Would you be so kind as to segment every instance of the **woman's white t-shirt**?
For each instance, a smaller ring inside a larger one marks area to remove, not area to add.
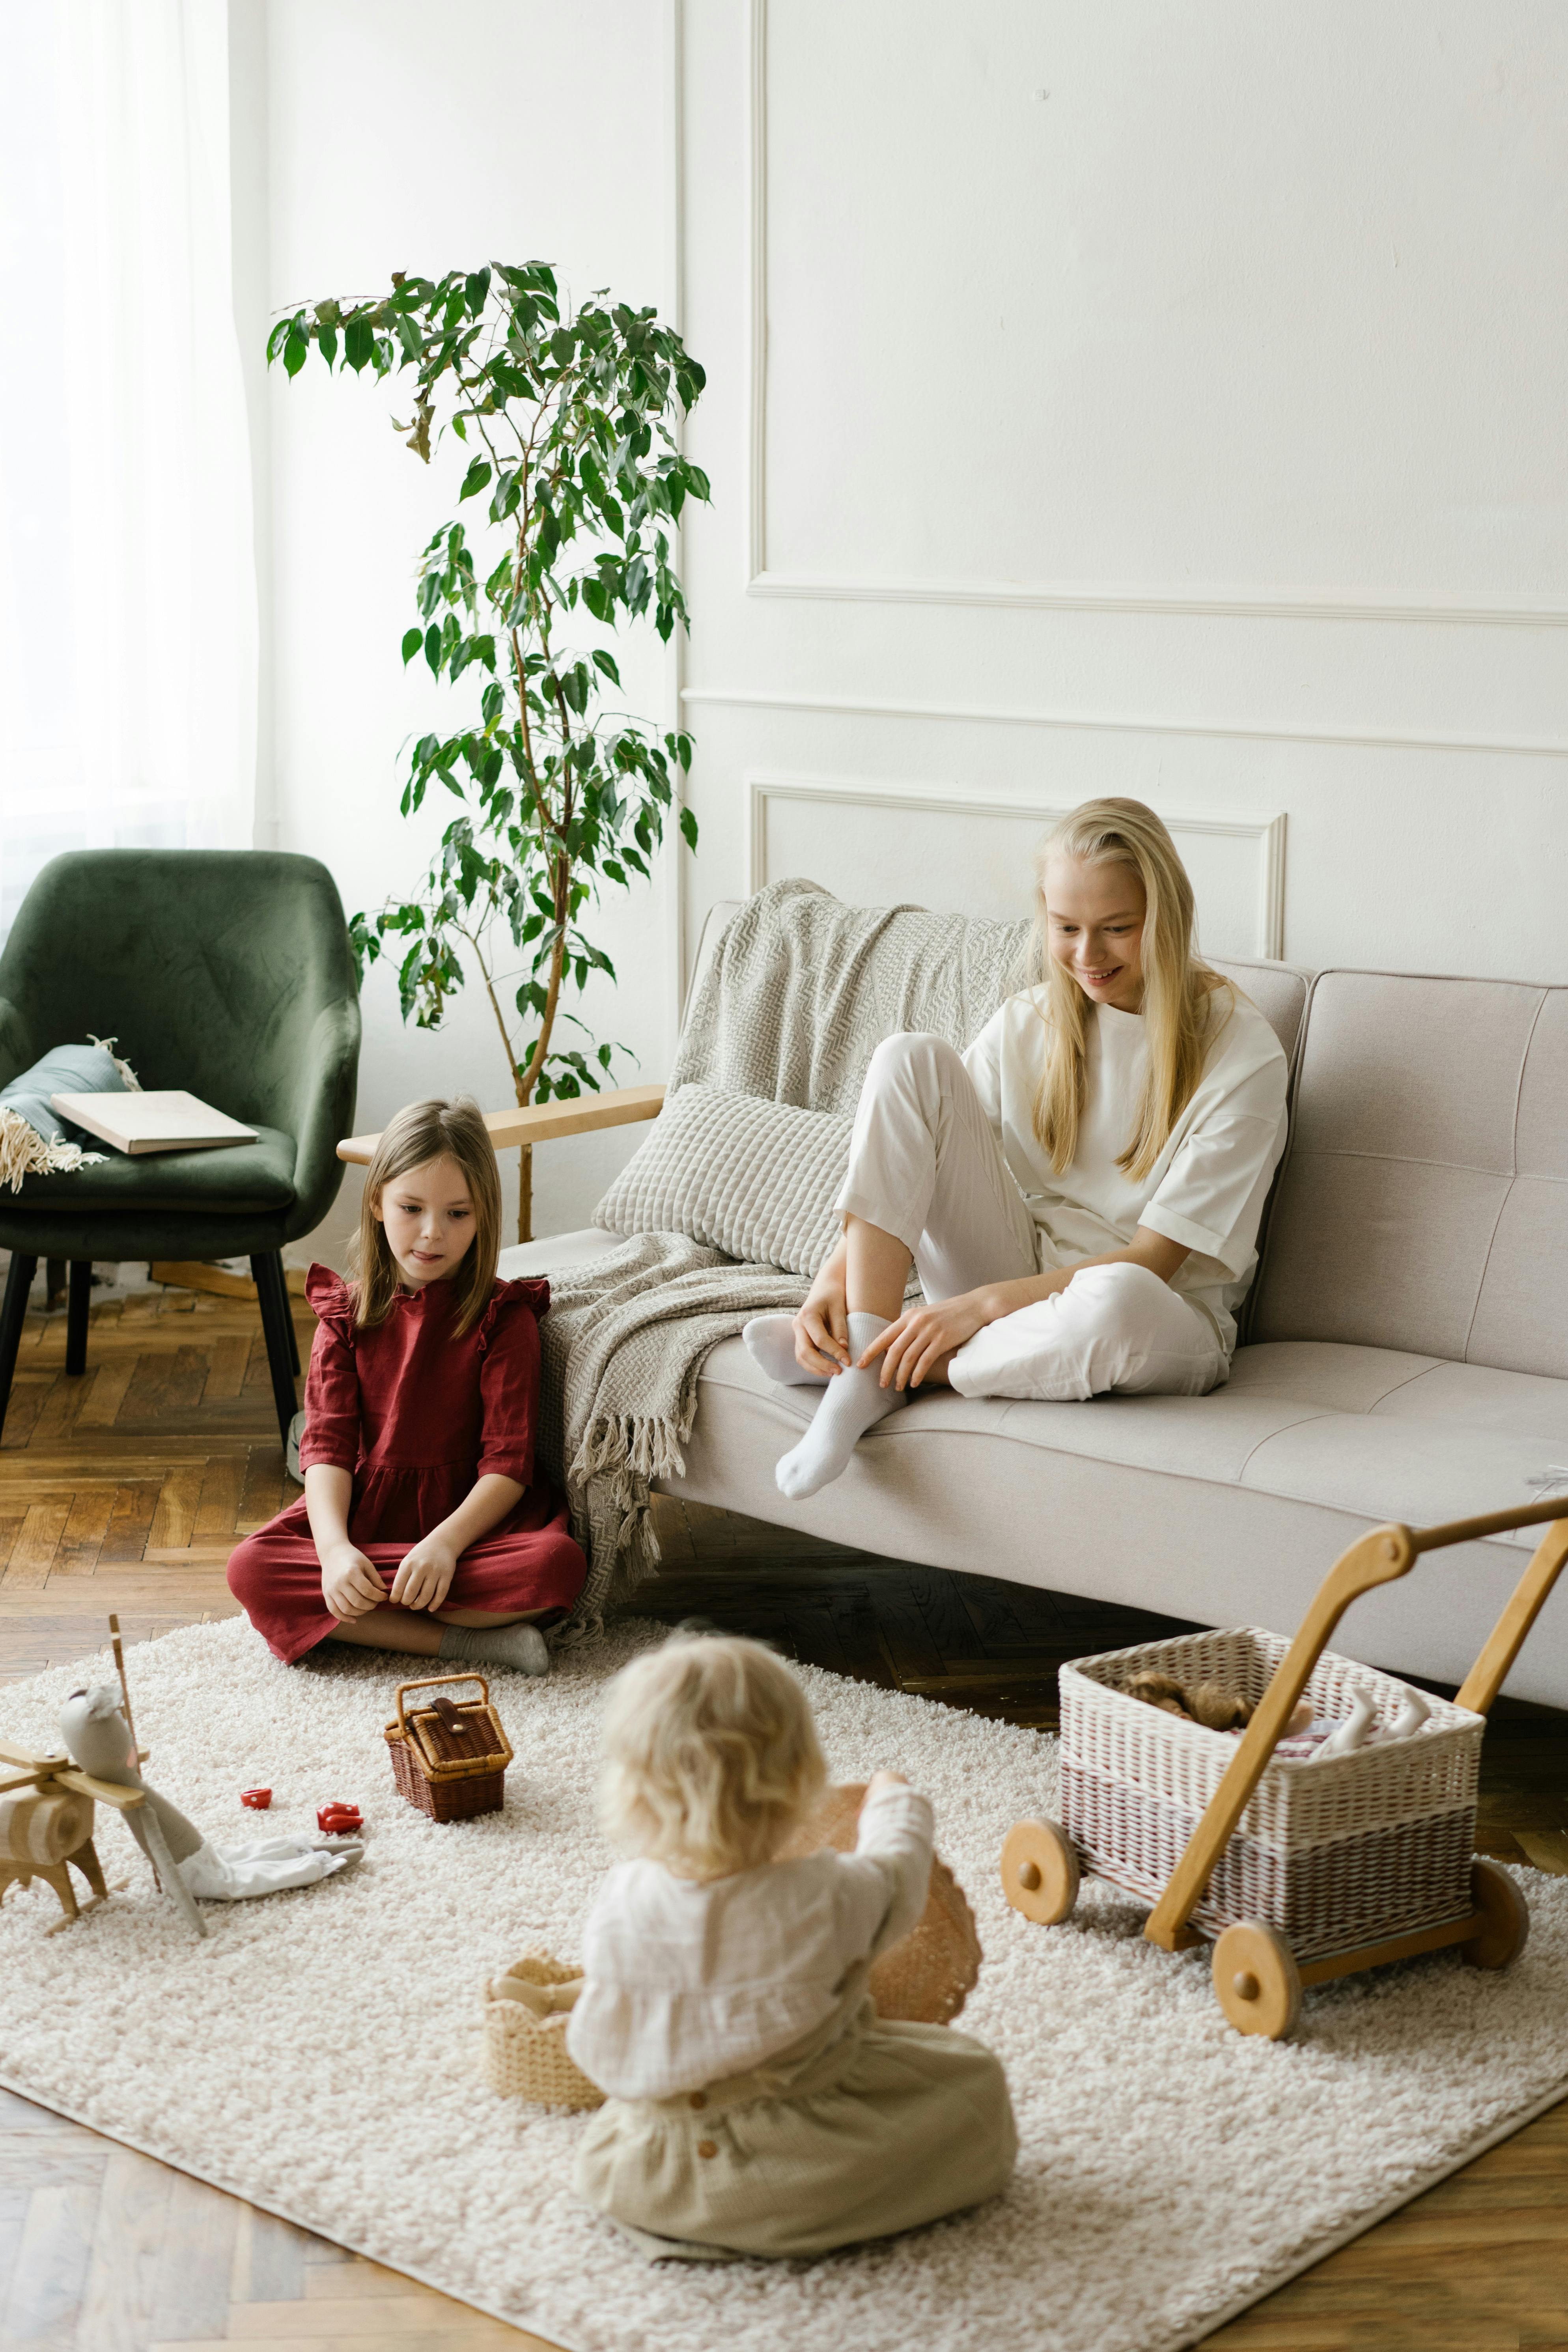
[[[1239,991],[1228,1013],[1223,992],[1216,1001],[1217,1027],[1199,1083],[1149,1175],[1134,1181],[1116,1164],[1132,1132],[1146,1066],[1146,1034],[1143,1017],[1099,1004],[1086,1016],[1087,1086],[1075,1159],[1058,1174],[1035,1133],[1032,1110],[1044,1068],[1043,988],[1006,1000],[963,1056],[1012,1174],[1036,1222],[1041,1270],[1123,1249],[1142,1224],[1190,1250],[1171,1287],[1212,1318],[1227,1355],[1236,1344],[1235,1315],[1255,1270],[1258,1225],[1286,1136],[1287,1060],[1270,1024]]]

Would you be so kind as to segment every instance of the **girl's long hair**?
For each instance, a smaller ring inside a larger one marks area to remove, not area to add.
[[[1146,898],[1142,942],[1142,1001],[1147,1048],[1145,1077],[1131,1133],[1116,1163],[1132,1180],[1149,1175],[1198,1084],[1217,1024],[1234,1009],[1235,991],[1196,956],[1194,940],[1194,902],[1191,883],[1171,836],[1158,814],[1139,801],[1101,797],[1083,803],[1060,822],[1036,849],[1036,949],[1047,976],[1038,1006],[1045,1029],[1045,1065],[1032,1112],[1036,1134],[1057,1172],[1066,1170],[1076,1155],[1087,1087],[1085,995],[1077,980],[1050,954],[1045,883],[1049,860],[1068,857],[1091,866],[1124,865],[1138,874]]]
[[[501,1207],[499,1169],[494,1149],[478,1106],[468,1098],[431,1098],[409,1105],[396,1114],[381,1135],[365,1180],[355,1253],[355,1323],[374,1328],[386,1319],[401,1279],[382,1223],[374,1213],[385,1186],[412,1170],[441,1158],[452,1160],[465,1177],[475,1218],[474,1237],[450,1278],[454,1337],[469,1332],[485,1309],[495,1284],[500,1244]]]
[[[604,1727],[605,1767],[600,1791],[600,1818],[611,1839],[685,1875],[702,1879],[729,1874],[769,1863],[826,1784],[826,1767],[808,1702],[788,1667],[766,1646],[742,1636],[677,1636],[622,1671],[610,1685]]]

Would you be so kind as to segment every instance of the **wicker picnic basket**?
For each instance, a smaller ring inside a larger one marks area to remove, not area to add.
[[[484,2073],[491,2087],[501,2095],[560,2107],[580,2109],[602,2105],[605,2095],[577,2067],[566,2046],[567,2011],[541,2018],[522,2002],[496,1993],[487,1985],[485,2009]],[[568,1983],[582,1972],[543,1955],[531,1954],[514,1963],[505,1974],[537,1985]]]
[[[1324,1651],[1306,1686],[1316,1716],[1342,1717],[1358,1691],[1373,1701],[1385,1738],[1339,1758],[1269,1761],[1191,1918],[1212,1937],[1240,1920],[1258,1921],[1284,1935],[1299,1962],[1457,1919],[1472,1911],[1471,1871],[1483,1716],[1433,1696],[1429,1719],[1413,1735],[1387,1738],[1407,1688],[1375,1670]],[[1257,1704],[1290,1644],[1289,1640],[1253,1627],[1198,1633],[1079,1660],[1061,1670],[1061,1822],[1068,1837],[1090,1871],[1152,1903],[1161,1896],[1237,1749],[1237,1739],[1128,1696],[1125,1685],[1141,1672],[1163,1673],[1190,1687],[1212,1680]]]
[[[505,1770],[514,1753],[480,1675],[454,1675],[409,1682],[398,1686],[396,1719],[384,1729],[398,1793],[435,1821],[447,1823],[502,1809]],[[481,1697],[458,1705],[443,1695],[410,1710],[405,1706],[408,1692],[462,1681],[478,1683]]]

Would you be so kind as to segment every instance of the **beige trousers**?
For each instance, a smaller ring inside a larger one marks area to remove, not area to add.
[[[847,1178],[836,1206],[897,1235],[910,1250],[929,1302],[1040,1271],[1040,1234],[1011,1173],[960,1055],[937,1036],[907,1032],[882,1041],[868,1066],[855,1121]],[[1060,1400],[1106,1393],[1204,1394],[1227,1377],[1227,1360],[1211,1320],[1147,1268],[1123,1264],[1084,1269],[1063,1291],[984,1328],[953,1359],[948,1378],[960,1394]]]

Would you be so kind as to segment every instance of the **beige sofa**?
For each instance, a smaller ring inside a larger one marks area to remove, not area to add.
[[[1262,1255],[1229,1384],[1204,1399],[1109,1398],[1070,1404],[921,1397],[864,1440],[844,1478],[804,1504],[786,1502],[772,1470],[811,1412],[810,1392],[774,1388],[733,1339],[707,1357],[685,1474],[668,1491],[879,1552],[1210,1622],[1292,1628],[1331,1560],[1367,1527],[1390,1518],[1419,1525],[1510,1507],[1568,1488],[1568,989],[1332,969],[1311,977],[1282,964],[1227,963],[1293,1055],[1290,1139],[1266,1222]],[[1528,1555],[1529,1534],[1462,1545],[1422,1559],[1409,1577],[1357,1604],[1336,1645],[1374,1664],[1455,1683],[1464,1676]],[[1550,1601],[1508,1685],[1516,1696],[1568,1706],[1568,1587]],[[615,1245],[593,1227],[504,1253],[503,1273],[548,1272]],[[699,969],[732,911],[731,904],[710,916]]]

